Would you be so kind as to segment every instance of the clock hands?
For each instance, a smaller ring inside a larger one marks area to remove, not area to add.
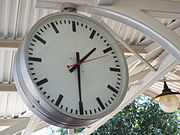
[[[77,65],[77,69],[78,83],[79,97],[79,110],[81,115],[83,115],[83,106],[81,92],[81,78],[80,69],[80,65]],[[80,62],[80,57],[79,52],[76,52],[76,55],[77,63]]]
[[[66,66],[69,68],[76,65],[80,65],[84,63],[88,62],[102,58],[107,56],[109,55],[102,55],[104,56],[100,56],[92,59],[87,60],[83,62],[77,62],[76,64],[68,65]]]
[[[89,52],[80,60],[78,61],[81,63],[85,61],[96,49],[97,48],[94,48]],[[69,71],[72,73],[78,66],[79,65],[74,65]],[[77,63],[78,63],[78,62],[77,61]]]

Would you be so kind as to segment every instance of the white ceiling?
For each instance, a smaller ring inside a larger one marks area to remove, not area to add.
[[[32,26],[42,17],[52,13],[60,11],[61,10],[51,9],[35,8],[36,0],[0,0],[0,119],[11,119],[19,117],[29,117],[32,114],[24,115],[24,113],[29,112],[29,110],[22,101],[17,92],[14,84],[13,75],[12,76],[13,70],[14,58],[18,47]],[[131,27],[125,24],[106,18],[88,14],[80,12],[93,18],[105,25],[110,29],[112,29],[116,35],[120,36],[123,40],[127,42],[134,51],[142,56],[146,60],[155,67],[158,67],[162,61],[169,53],[162,49],[158,44],[142,33]],[[125,53],[128,64],[129,71],[130,77],[130,83],[129,87],[139,84],[144,83],[140,80],[149,73],[151,69],[146,65],[131,52],[126,49],[123,49]],[[167,73],[166,78],[170,81],[167,81],[169,87],[174,91],[180,91],[180,65],[176,65],[172,71]],[[154,18],[170,29],[180,35],[180,13],[178,18]],[[163,84],[162,79],[148,88],[145,94],[151,97],[155,97],[156,95],[160,94],[163,88]],[[97,1],[91,0],[89,3],[97,4]],[[112,0],[104,0],[104,2],[112,2]],[[103,3],[103,0],[99,1]],[[124,48],[121,44],[120,46]]]

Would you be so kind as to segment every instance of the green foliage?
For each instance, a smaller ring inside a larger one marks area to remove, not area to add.
[[[93,135],[144,135],[180,135],[180,115],[178,110],[176,113],[164,113],[159,107],[159,105],[153,103],[151,99],[146,97],[147,96],[141,96],[138,98],[120,112],[105,124],[92,134]]]
[[[48,135],[67,135],[67,129],[61,128],[54,126],[51,125],[47,127],[48,129],[46,130],[50,131]]]
[[[140,97],[135,100],[121,111],[105,124],[99,128],[91,135],[180,135],[180,111],[178,111],[174,113],[165,113],[160,109],[159,105],[153,103],[151,99],[145,96],[141,95]],[[53,126],[49,126],[49,131],[50,129],[49,135],[67,135],[67,129],[60,128]],[[83,130],[83,128],[79,128],[81,129],[75,129],[75,133],[79,132]]]

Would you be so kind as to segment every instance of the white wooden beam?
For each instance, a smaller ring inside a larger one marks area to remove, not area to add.
[[[133,75],[129,77],[129,83],[136,82],[134,81],[140,80],[144,78],[144,76],[145,76],[151,71],[148,69],[143,71],[142,71]]]
[[[149,88],[149,90],[145,91],[143,94],[152,98],[154,98],[160,93],[157,93],[153,91],[152,92]]]
[[[31,117],[32,118],[25,118],[9,119],[1,119],[0,122],[0,126],[10,126],[10,127],[1,131],[0,130],[0,135],[12,135],[18,133],[16,134],[21,135],[21,133],[26,127],[28,130],[28,124],[31,124],[29,123],[31,120],[31,123],[36,125],[36,124],[37,123],[33,123],[33,121],[36,122],[36,120]],[[37,126],[33,126],[36,128],[32,130],[37,131],[43,128],[48,126],[49,124],[43,121],[40,121],[39,124],[38,123]]]
[[[31,117],[29,122],[25,130],[22,135],[31,135],[33,133],[40,121],[40,118],[39,118],[33,114]]]
[[[40,121],[36,128],[35,128],[34,132],[46,127],[50,125],[49,124],[43,121]]]
[[[25,129],[30,120],[30,118],[29,118],[25,120],[20,122],[19,123],[8,128],[1,131],[0,130],[0,135],[12,135],[21,131]]]
[[[127,8],[126,7],[139,9],[144,11],[151,15],[151,16],[156,17],[163,18],[161,17],[168,18],[180,18],[179,13],[180,15],[179,6],[180,8],[180,3],[176,1],[171,1],[153,0],[149,1],[151,0],[118,0],[118,2],[113,0],[95,0],[97,1],[89,0],[86,1],[82,0],[52,0],[54,1],[48,0],[37,0],[36,7],[37,8],[55,9],[58,10],[62,8],[63,3],[74,3],[82,5],[86,4],[89,5],[95,5],[97,4],[105,6],[115,6],[119,5],[119,6]]]
[[[13,119],[0,119],[0,126],[9,126],[16,125],[16,124],[21,122],[27,119],[28,118],[15,118]]]
[[[180,12],[179,8],[180,6],[180,2],[167,0],[127,0],[129,1],[125,0],[121,0],[117,3],[123,7],[128,7],[140,9],[147,12],[149,14],[154,17],[158,17],[163,18],[161,17],[168,18],[180,18]]]
[[[85,128],[81,133],[80,131],[79,135],[88,135],[92,133],[93,132],[102,125],[106,122],[122,109],[130,103],[141,94],[145,92],[148,88],[163,77],[163,76],[174,68],[174,66],[178,64],[176,60],[173,56],[169,55],[163,60],[163,61],[160,66],[157,72],[150,72],[142,79],[143,83],[135,86],[131,87],[127,93],[123,101],[117,109],[107,116],[101,119],[93,124],[88,127],[90,128]]]

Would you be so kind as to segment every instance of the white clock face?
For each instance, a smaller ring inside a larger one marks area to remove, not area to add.
[[[76,16],[73,14],[57,16],[45,19],[34,28],[28,38],[30,39],[26,41],[25,51],[26,53],[26,63],[30,77],[40,95],[53,107],[57,110],[71,116],[87,117],[95,117],[106,114],[115,109],[122,99],[125,93],[123,89],[125,86],[127,73],[125,71],[124,58],[119,52],[118,46],[113,37],[104,29],[92,20],[80,16]]]

